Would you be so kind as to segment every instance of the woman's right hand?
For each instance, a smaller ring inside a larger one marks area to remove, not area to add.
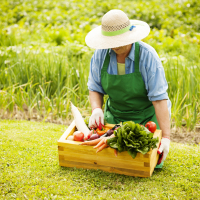
[[[89,127],[91,128],[95,128],[99,126],[101,122],[102,125],[104,125],[104,114],[101,108],[95,108],[94,110],[93,108],[92,114],[89,120]]]

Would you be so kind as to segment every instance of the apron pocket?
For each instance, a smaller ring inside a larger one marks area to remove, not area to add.
[[[141,123],[144,119],[145,117],[143,109],[142,111],[124,111],[118,110],[112,107],[107,108],[106,110],[105,108],[105,116],[109,119],[115,119],[112,121],[116,121],[118,123],[128,121],[134,121],[136,123]]]

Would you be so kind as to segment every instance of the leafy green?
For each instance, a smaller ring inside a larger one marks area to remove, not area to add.
[[[153,133],[152,133],[146,128],[137,123],[131,122],[133,121],[127,121],[129,122],[124,122],[124,124],[116,130],[114,131],[115,137],[111,138],[107,140],[107,144],[112,148],[116,149],[120,152],[127,151],[134,159],[136,156],[138,151],[139,153],[146,154],[151,148],[153,149],[157,147],[158,137],[154,138],[153,137]]]
[[[111,148],[118,149],[117,137],[112,137],[114,138],[110,138],[109,141],[109,145]]]
[[[129,148],[128,151],[129,155],[131,155],[133,159],[137,156],[137,152],[136,151],[135,152],[133,148]]]

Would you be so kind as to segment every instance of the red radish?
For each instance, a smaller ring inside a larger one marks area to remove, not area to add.
[[[92,134],[96,133],[96,131],[94,129],[90,131],[88,135],[84,137],[84,141],[85,140],[91,139],[89,138],[93,135]]]

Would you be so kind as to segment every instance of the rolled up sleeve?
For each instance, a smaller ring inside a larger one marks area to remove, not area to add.
[[[148,97],[150,101],[154,101],[159,100],[168,99],[168,95],[167,93],[168,85],[165,76],[164,70],[162,66],[161,62],[155,61],[154,71],[151,74],[148,78]]]
[[[166,80],[165,75],[164,69],[161,62],[156,55],[156,59],[149,56],[149,60],[145,63],[147,64],[145,72],[143,70],[145,84],[146,86],[148,99],[151,101],[162,100],[167,100],[167,105],[169,113],[169,117],[171,118],[171,102],[168,96],[167,90],[168,88],[168,84]]]
[[[148,98],[150,101],[154,101],[159,100],[168,99],[167,88],[168,90],[168,84],[166,80],[165,75],[164,69],[156,51],[150,46],[145,44],[146,43],[141,43],[141,47],[140,64],[140,71],[144,80]]]

